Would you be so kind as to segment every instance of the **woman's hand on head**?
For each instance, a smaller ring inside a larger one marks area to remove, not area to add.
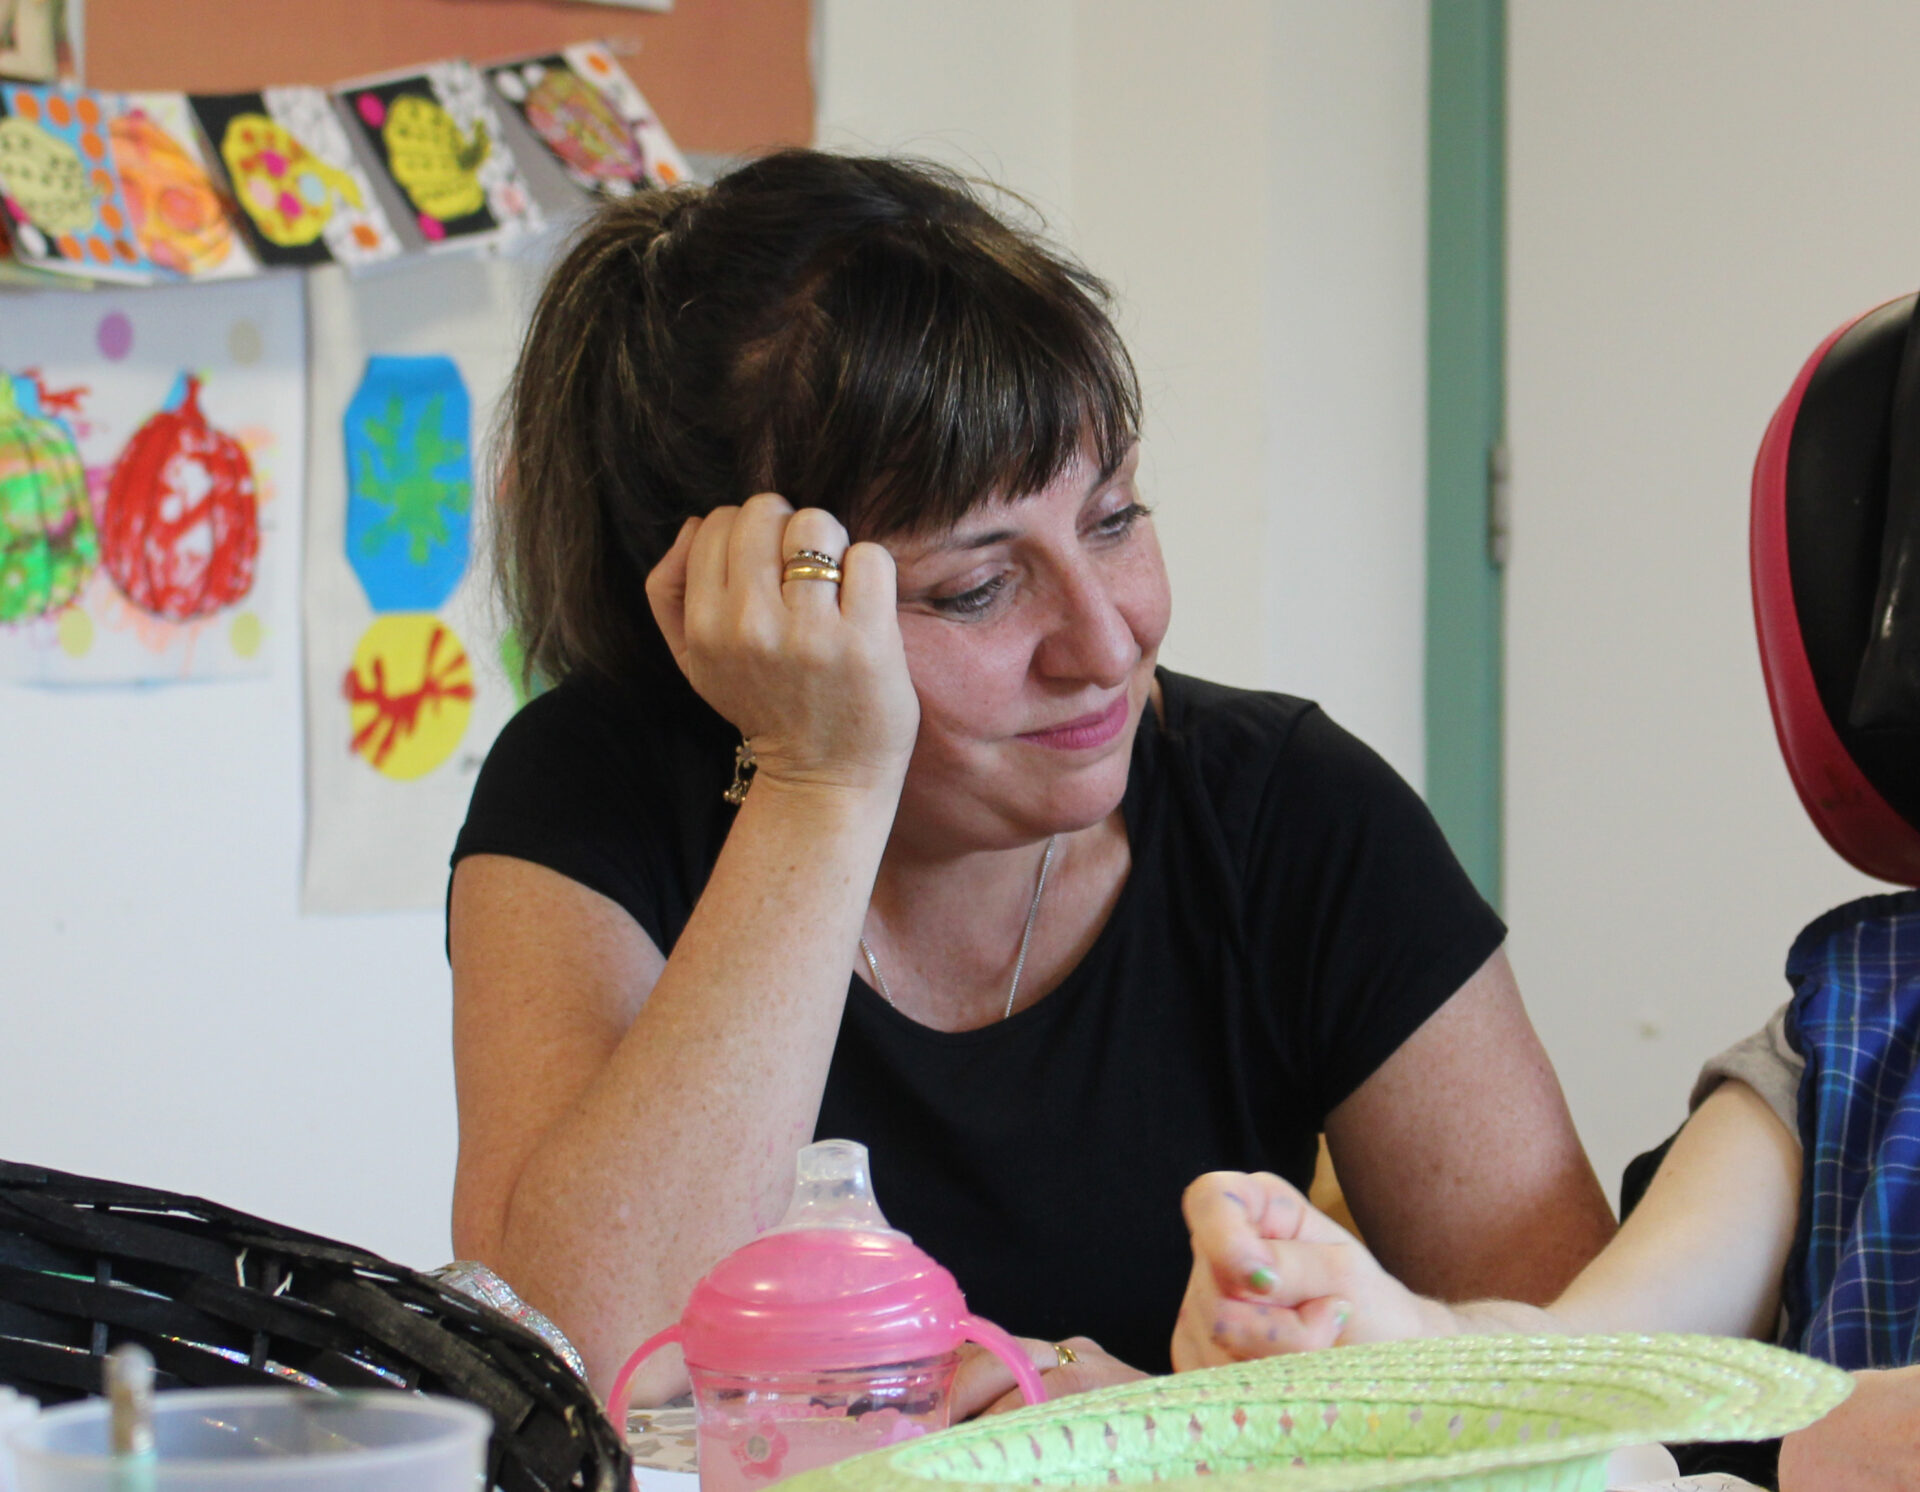
[[[1016,1338],[1041,1374],[1041,1383],[1049,1401],[1098,1387],[1141,1379],[1149,1375],[1109,1355],[1089,1338],[1075,1336],[1059,1344],[1041,1339]],[[995,1355],[973,1344],[963,1345],[951,1397],[955,1423],[982,1414],[995,1414],[1023,1407],[1025,1401],[1010,1370]],[[1062,1346],[1072,1354],[1073,1361],[1066,1361]]]
[[[1193,1267],[1172,1340],[1172,1362],[1176,1371],[1345,1344],[1445,1333],[1444,1309],[1420,1299],[1390,1277],[1352,1235],[1317,1210],[1289,1183],[1270,1173],[1212,1172],[1191,1183],[1182,1199],[1193,1251]]]
[[[841,523],[820,509],[795,510],[777,494],[765,493],[687,521],[672,548],[646,579],[647,598],[675,659],[698,693],[751,742],[760,776],[791,783],[860,788],[898,786],[918,730],[918,710],[898,626],[893,557],[877,543],[851,544]],[[783,577],[784,562],[803,549],[837,558],[843,581]]]

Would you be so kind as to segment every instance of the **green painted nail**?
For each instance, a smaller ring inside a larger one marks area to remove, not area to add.
[[[1247,1282],[1252,1289],[1263,1292],[1271,1288],[1275,1282],[1275,1276],[1272,1270],[1265,1266],[1257,1266],[1247,1274]]]

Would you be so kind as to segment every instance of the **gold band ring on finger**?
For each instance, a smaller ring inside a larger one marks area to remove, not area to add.
[[[1057,1358],[1056,1367],[1063,1367],[1075,1363],[1079,1360],[1078,1355],[1071,1347],[1062,1342],[1053,1343]]]
[[[782,581],[801,580],[817,580],[839,585],[843,578],[841,566],[832,556],[816,550],[800,550],[783,563]]]

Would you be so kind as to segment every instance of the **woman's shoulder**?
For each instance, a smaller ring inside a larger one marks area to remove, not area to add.
[[[624,772],[639,766],[665,767],[673,757],[697,756],[725,738],[724,724],[688,689],[631,685],[588,674],[576,674],[530,699],[503,727],[489,755],[488,766],[547,768],[559,764],[592,775],[594,768]]]
[[[689,805],[719,795],[732,761],[723,724],[688,691],[636,688],[585,675],[571,677],[532,699],[509,720],[491,747],[474,791],[459,856],[502,834],[599,836],[615,828],[657,834],[684,818]]]
[[[1157,673],[1161,703],[1161,736],[1178,747],[1190,750],[1241,749],[1258,743],[1285,750],[1304,718],[1319,711],[1316,702],[1282,693],[1231,686],[1161,668]]]
[[[1229,841],[1254,861],[1273,854],[1349,857],[1362,846],[1443,845],[1429,811],[1409,783],[1374,749],[1330,718],[1316,702],[1281,693],[1237,688],[1163,671],[1160,675],[1165,712],[1157,748],[1165,752],[1168,769],[1192,783],[1195,795],[1205,800]]]
[[[1170,752],[1187,758],[1207,782],[1261,786],[1280,774],[1295,782],[1309,780],[1366,782],[1395,777],[1390,767],[1363,742],[1334,722],[1315,701],[1279,692],[1241,688],[1162,670],[1158,673],[1163,707],[1160,737]]]
[[[557,871],[622,905],[662,948],[670,947],[698,888],[687,881],[693,865],[709,863],[724,838],[729,812],[720,797],[732,770],[731,738],[722,722],[688,690],[636,688],[578,675],[530,700],[504,727],[487,756],[451,857],[455,864],[470,854],[503,854]]]

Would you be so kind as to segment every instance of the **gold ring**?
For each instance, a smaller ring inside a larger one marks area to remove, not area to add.
[[[838,561],[831,555],[818,550],[801,549],[784,561],[781,581],[800,580],[819,580],[839,585],[842,581],[842,571]]]
[[[1057,1356],[1056,1367],[1062,1367],[1075,1363],[1079,1360],[1076,1352],[1063,1342],[1056,1342],[1054,1345]]]

